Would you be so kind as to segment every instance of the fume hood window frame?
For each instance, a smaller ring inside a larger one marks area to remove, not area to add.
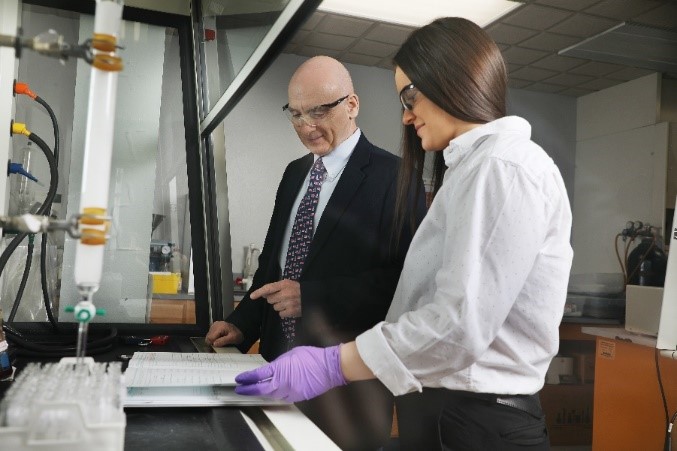
[[[207,284],[208,265],[205,249],[208,244],[206,238],[203,187],[202,162],[200,156],[199,118],[198,111],[198,92],[191,17],[124,6],[122,19],[132,21],[176,29],[179,37],[180,69],[181,76],[188,184],[188,192],[191,232],[196,324],[110,323],[101,320],[90,324],[90,330],[95,331],[116,328],[120,334],[149,334],[204,335],[210,324],[209,294]],[[21,0],[23,4],[54,8],[93,16],[95,11],[95,3],[91,1],[77,0],[60,2],[57,6],[51,0]],[[31,322],[15,323],[15,327],[21,330],[40,332],[51,330],[46,322]],[[60,322],[57,325],[60,331],[77,330],[77,322]]]
[[[215,143],[212,136],[228,114],[270,66],[301,26],[319,6],[322,0],[290,0],[261,42],[210,110],[206,96],[206,67],[204,49],[200,44],[205,34],[201,8],[203,1],[197,0],[192,3],[192,16],[194,31],[195,54],[198,55],[197,74],[199,82],[200,142],[203,157],[205,184],[205,213],[207,220],[208,242],[213,243],[208,249],[210,272],[209,284],[211,317],[214,321],[224,319],[233,309],[233,298],[231,248],[227,204],[217,199],[217,193],[221,196],[227,195],[225,158],[221,158],[219,166],[215,166],[215,155],[223,157],[225,153],[224,143]]]

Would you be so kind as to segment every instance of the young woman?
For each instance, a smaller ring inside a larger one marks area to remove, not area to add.
[[[272,396],[293,401],[311,398],[334,387],[353,381],[377,378],[397,396],[401,449],[455,449],[466,450],[515,449],[544,450],[550,447],[538,397],[549,363],[558,350],[558,327],[562,316],[573,252],[570,245],[571,212],[565,187],[557,167],[542,149],[530,140],[530,125],[522,118],[506,115],[506,69],[498,47],[482,29],[466,19],[444,17],[413,32],[395,56],[395,82],[403,108],[404,149],[399,193],[405,193],[413,172],[422,173],[424,153],[434,153],[434,199],[411,244],[387,319],[358,337],[356,341],[325,349],[308,347],[296,348],[267,365],[239,376],[237,393]]]

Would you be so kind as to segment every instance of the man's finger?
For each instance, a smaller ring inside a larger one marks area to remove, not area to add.
[[[251,299],[257,299],[263,297],[265,298],[271,294],[278,292],[281,288],[279,282],[274,282],[265,285],[251,293],[250,296]]]
[[[234,344],[235,339],[233,334],[229,334],[221,337],[213,341],[212,346],[215,347],[223,347],[229,345]]]

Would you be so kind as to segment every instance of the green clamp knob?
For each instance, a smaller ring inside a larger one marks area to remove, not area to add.
[[[92,316],[90,312],[86,309],[82,309],[75,314],[76,319],[80,322],[88,322],[90,321]]]
[[[105,312],[101,309],[97,310],[91,302],[81,302],[74,306],[66,306],[65,311],[69,312],[73,312],[76,320],[81,323],[86,323],[92,320],[95,315],[97,314],[101,315]]]
[[[74,313],[75,319],[82,323],[87,323],[92,320],[95,315],[102,316],[106,315],[106,310],[101,308],[95,309],[91,303],[83,302],[76,305],[68,305],[64,308],[65,312]]]

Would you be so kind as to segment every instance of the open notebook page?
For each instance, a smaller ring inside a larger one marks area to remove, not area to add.
[[[138,387],[188,387],[211,386],[235,386],[235,376],[241,372],[251,370],[267,363],[260,354],[222,354],[188,353],[136,352],[130,362],[124,378],[127,388]]]

